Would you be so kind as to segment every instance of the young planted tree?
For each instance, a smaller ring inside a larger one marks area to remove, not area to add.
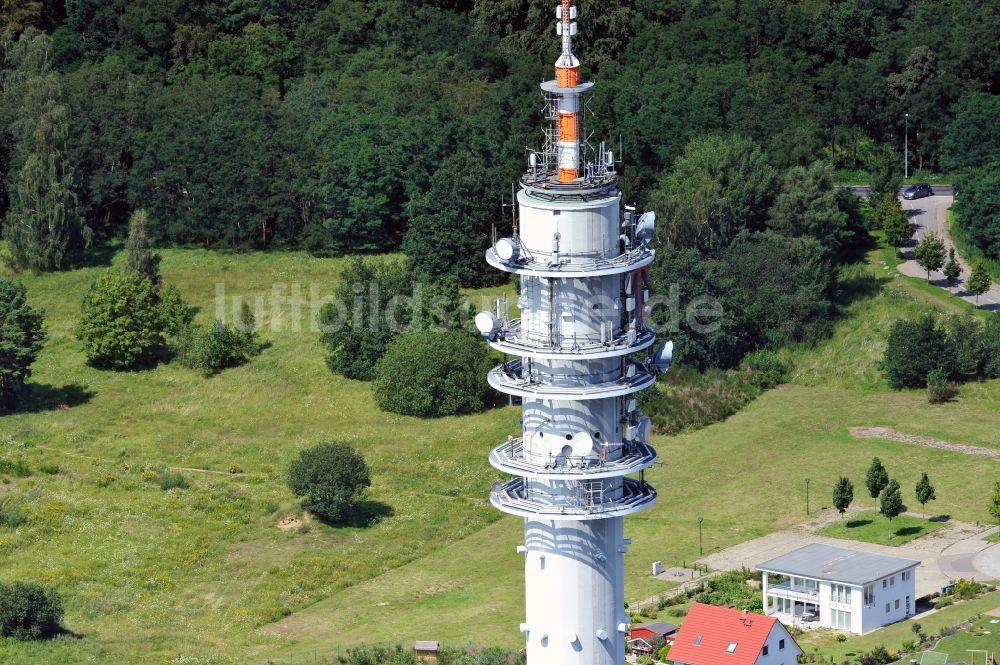
[[[962,272],[961,267],[957,260],[956,253],[954,247],[949,247],[949,260],[944,264],[943,272],[949,284],[955,284],[960,277]]]
[[[930,276],[931,272],[941,269],[944,265],[945,253],[945,247],[943,242],[937,234],[929,233],[922,238],[915,250],[915,257],[919,265],[924,268],[927,274],[927,281],[930,282]]]
[[[833,491],[833,505],[843,517],[847,509],[853,500],[853,483],[847,478],[842,476],[838,479]]]
[[[908,241],[912,234],[912,226],[897,199],[884,199],[877,204],[877,212],[886,240],[887,245],[891,247],[901,247]]]
[[[880,498],[880,512],[887,517],[890,523],[890,532],[892,520],[902,512],[903,506],[899,482],[892,478],[889,482]]]
[[[160,255],[153,252],[148,233],[148,212],[144,209],[139,209],[132,214],[129,224],[129,233],[126,245],[127,254],[124,269],[127,272],[137,273],[148,278],[153,285],[159,287],[161,283],[161,277],[159,273]]]
[[[47,336],[43,326],[43,312],[33,308],[27,303],[27,293],[23,284],[8,277],[0,277],[0,413],[11,410],[16,406],[17,392],[31,372],[31,366],[37,357]]]
[[[889,478],[886,470],[878,457],[874,457],[866,473],[866,486],[872,498],[877,500],[881,492],[889,483]]]
[[[993,491],[989,506],[989,513],[993,518],[997,520],[998,526],[1000,526],[1000,481],[995,481]]]
[[[927,472],[923,472],[921,478],[916,485],[915,490],[916,497],[922,507],[922,515],[925,509],[925,504],[930,501],[936,500],[935,488],[930,483]]]
[[[968,290],[976,296],[976,306],[979,307],[979,300],[982,295],[989,291],[992,285],[992,281],[985,265],[982,261],[978,261],[973,265],[971,273],[966,283]]]

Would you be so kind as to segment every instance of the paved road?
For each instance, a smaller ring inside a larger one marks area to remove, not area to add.
[[[915,232],[908,244],[900,249],[907,261],[899,265],[899,269],[903,274],[926,279],[926,272],[913,257],[914,247],[926,234],[932,232],[938,234],[944,241],[947,248],[953,246],[946,232],[947,218],[947,211],[953,203],[953,197],[937,193],[939,189],[935,188],[935,195],[914,201],[903,200],[902,204],[915,227]],[[956,284],[952,286],[948,285],[943,273],[936,271],[931,273],[931,282],[975,305],[976,297],[966,291],[964,280],[970,275],[971,267],[960,255],[958,259],[963,271],[962,275]],[[991,290],[979,298],[979,304],[983,309],[1000,310],[1000,285],[994,283]]]
[[[838,186],[839,189],[849,189],[862,198],[868,198],[872,189],[865,185],[848,185],[846,186]],[[937,195],[942,196],[953,197],[953,186],[949,184],[943,184],[939,185],[932,185],[932,191]],[[900,188],[899,192],[900,196],[907,187],[907,185]]]

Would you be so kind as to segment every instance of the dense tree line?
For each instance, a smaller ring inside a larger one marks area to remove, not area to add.
[[[131,211],[146,207],[156,243],[229,248],[295,247],[325,254],[405,248],[421,272],[453,275],[469,286],[493,278],[470,262],[502,219],[499,200],[521,168],[525,147],[539,144],[537,81],[547,76],[558,49],[550,4],[542,0],[333,1],[229,0],[71,0],[65,3],[18,0],[0,9],[0,212],[13,259],[31,268],[54,269],[74,264],[87,243],[122,234]],[[885,145],[898,154],[905,112],[910,112],[910,149],[916,166],[948,166],[964,145],[988,159],[992,152],[964,128],[982,128],[975,115],[998,93],[1000,19],[989,3],[957,0],[943,8],[932,0],[790,4],[767,1],[705,3],[581,0],[579,50],[597,87],[588,118],[595,135],[622,140],[626,161],[622,179],[626,197],[644,204],[693,138],[731,132],[760,147],[763,161],[778,173],[822,159],[838,167],[868,167]]]

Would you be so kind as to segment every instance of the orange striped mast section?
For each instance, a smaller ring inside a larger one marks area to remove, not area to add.
[[[557,27],[557,32],[562,38],[562,52],[555,64],[556,83],[558,87],[568,89],[559,96],[557,120],[558,154],[558,182],[565,183],[573,182],[579,177],[580,147],[579,94],[573,89],[580,84],[580,64],[572,52],[572,36],[576,31],[576,25],[572,20],[576,14],[576,7],[571,5],[571,0],[561,0],[561,4],[557,8],[557,18],[561,19]]]

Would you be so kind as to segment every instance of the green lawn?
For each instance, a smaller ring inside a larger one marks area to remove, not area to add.
[[[817,533],[829,537],[855,540],[885,545],[898,546],[937,530],[944,525],[945,521],[934,521],[910,515],[900,515],[891,521],[875,511],[869,511],[856,514],[822,528]]]
[[[195,656],[227,663],[327,653],[363,640],[441,639],[451,643],[521,644],[523,558],[514,551],[521,540],[521,522],[490,509],[486,493],[498,476],[485,461],[488,450],[518,428],[519,409],[504,408],[473,416],[429,421],[383,414],[374,406],[368,385],[334,376],[325,368],[308,306],[270,308],[271,288],[329,294],[343,262],[296,253],[226,254],[195,250],[163,251],[164,281],[176,284],[206,319],[216,314],[216,294],[262,297],[262,335],[271,346],[249,364],[207,379],[172,363],[145,372],[113,373],[88,368],[71,333],[83,294],[102,266],[25,278],[32,301],[45,308],[51,338],[36,367],[27,411],[0,419],[0,457],[26,460],[36,473],[0,486],[0,492],[25,496],[30,522],[16,530],[0,529],[0,577],[56,584],[67,602],[66,626],[82,637],[28,645],[0,644],[0,662],[37,663],[127,662],[141,652],[150,663]],[[626,598],[636,601],[669,587],[647,574],[653,559],[675,564],[698,556],[698,515],[704,515],[705,550],[726,546],[801,522],[805,516],[803,477],[812,477],[813,509],[828,509],[833,482],[843,473],[861,487],[869,459],[877,454],[902,485],[906,502],[922,470],[929,470],[939,498],[933,510],[964,520],[988,519],[984,503],[996,470],[993,460],[889,441],[853,439],[850,426],[876,425],[983,446],[999,445],[990,436],[1000,429],[1000,380],[966,385],[954,403],[930,406],[921,391],[889,391],[871,365],[880,354],[879,340],[892,318],[917,311],[933,297],[891,277],[884,284],[877,264],[866,279],[873,285],[848,304],[831,340],[789,353],[797,366],[791,383],[766,393],[727,421],[674,437],[654,437],[662,462],[646,474],[660,492],[657,506],[625,522],[634,543],[626,559]],[[280,532],[275,523],[298,509],[283,480],[286,466],[302,447],[330,438],[347,438],[365,454],[373,470],[372,498],[393,512],[374,527],[334,529],[314,523],[308,532]],[[205,469],[185,472],[192,489],[164,492],[141,478],[142,469],[159,464]],[[58,463],[63,470],[54,476],[37,472],[43,463]],[[246,473],[228,474],[235,463]]]
[[[884,645],[891,651],[900,652],[903,642],[915,639],[912,627],[914,623],[919,623],[923,632],[929,635],[937,634],[942,628],[949,627],[973,618],[978,614],[1000,606],[1000,591],[994,591],[974,600],[964,601],[919,618],[915,621],[911,619],[888,626],[863,636],[851,636],[844,642],[836,642],[837,631],[827,630],[808,631],[796,639],[805,652],[815,652],[825,657],[832,657],[836,664],[848,659],[855,663],[857,656],[867,652],[879,645]],[[950,660],[965,660],[952,652]],[[994,632],[1000,633],[1000,628]]]
[[[961,631],[952,636],[945,638],[935,647],[934,651],[948,654],[949,662],[959,662],[971,663],[974,656],[977,665],[985,665],[985,654],[978,653],[973,656],[969,650],[981,651],[985,650],[994,653],[1000,652],[1000,619],[995,617],[983,616],[973,623],[970,629]]]

